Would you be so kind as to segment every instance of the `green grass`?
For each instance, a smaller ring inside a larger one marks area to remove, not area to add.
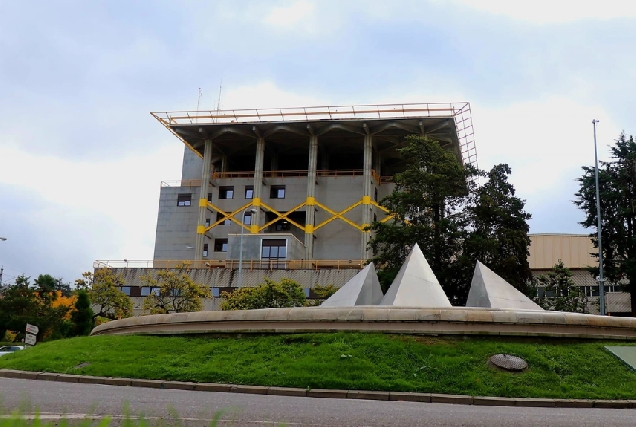
[[[608,343],[592,341],[569,341],[556,339],[442,338],[356,333],[324,333],[322,334],[163,337],[157,336],[102,336],[67,339],[41,344],[33,348],[0,358],[0,368],[104,376],[310,388],[325,388],[406,391],[513,397],[636,399],[636,374],[602,347]],[[495,353],[507,353],[522,357],[529,363],[529,370],[520,374],[501,372],[488,366],[487,359]]]

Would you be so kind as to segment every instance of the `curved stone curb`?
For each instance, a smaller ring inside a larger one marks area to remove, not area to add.
[[[590,339],[605,339],[636,340],[636,318],[623,318],[574,313],[463,307],[435,308],[423,308],[391,306],[356,306],[352,307],[306,307],[227,311],[205,311],[132,317],[108,322],[94,328],[90,335],[115,334],[138,334],[161,335],[236,333],[309,333],[339,331],[377,332],[402,334],[439,335],[466,335],[564,337]]]
[[[136,379],[87,376],[0,369],[0,377],[22,379],[30,379],[51,381],[151,388],[215,392],[222,392],[301,397],[351,399],[459,404],[467,405],[537,407],[582,408],[627,409],[636,409],[636,400],[601,400],[567,399],[519,398],[509,398],[485,396],[449,395],[428,393],[321,389],[308,389],[267,386],[236,385],[226,384]]]

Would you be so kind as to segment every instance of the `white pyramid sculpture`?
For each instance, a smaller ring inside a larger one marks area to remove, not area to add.
[[[495,273],[480,262],[478,261],[476,265],[466,305],[466,307],[478,307],[491,308],[514,309],[543,310],[542,308]]]
[[[373,263],[370,263],[344,285],[335,293],[320,305],[324,307],[345,307],[359,305],[378,305],[383,296],[377,275]]]
[[[379,305],[409,306],[435,308],[452,307],[447,297],[430,267],[418,245],[416,243],[411,252],[405,261],[384,297]]]

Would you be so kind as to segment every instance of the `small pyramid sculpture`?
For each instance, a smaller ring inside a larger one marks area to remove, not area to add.
[[[433,308],[452,307],[447,297],[430,267],[418,245],[415,244],[381,302],[380,305],[408,306]]]
[[[480,262],[477,261],[466,304],[466,307],[477,307],[490,308],[513,309],[542,310],[542,308],[495,273]]]
[[[371,263],[363,269],[346,283],[335,293],[321,304],[322,307],[345,307],[359,305],[378,305],[383,295],[373,263]]]

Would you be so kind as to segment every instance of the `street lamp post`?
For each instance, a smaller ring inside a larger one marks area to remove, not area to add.
[[[4,266],[0,267],[0,288],[2,285],[3,271],[3,267]],[[8,239],[5,237],[0,237],[0,241],[5,241]]]
[[[237,286],[241,288],[242,282],[242,271],[243,249],[243,238],[245,226],[244,227],[245,219],[245,215],[247,211],[253,214],[257,213],[257,210],[253,208],[249,209],[245,209],[242,214],[241,229],[240,241],[239,248],[239,260],[238,277]]]
[[[599,275],[598,280],[599,284],[600,310],[600,315],[605,315],[605,303],[604,286],[603,263],[602,243],[601,236],[601,226],[602,222],[601,217],[600,196],[599,187],[598,160],[596,134],[596,125],[599,121],[593,118],[592,125],[593,123],[594,139],[595,165],[595,178],[596,194],[597,216],[597,236],[599,256]]]

